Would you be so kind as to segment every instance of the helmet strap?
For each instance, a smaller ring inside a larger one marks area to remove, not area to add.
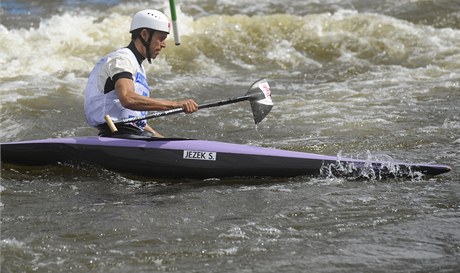
[[[146,42],[141,35],[139,37],[144,46],[146,50],[146,57],[149,63],[151,64],[151,58],[150,45],[153,37],[154,31],[153,29],[148,29],[149,33],[149,37]]]

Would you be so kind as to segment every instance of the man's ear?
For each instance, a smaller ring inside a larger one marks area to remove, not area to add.
[[[144,28],[140,33],[141,38],[143,38],[146,42],[149,37],[149,32],[148,30]]]

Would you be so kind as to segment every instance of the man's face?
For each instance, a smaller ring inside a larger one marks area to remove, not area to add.
[[[166,39],[168,35],[166,32],[159,31],[155,31],[151,42],[150,47],[152,59],[154,59],[159,55],[161,50],[166,47]]]

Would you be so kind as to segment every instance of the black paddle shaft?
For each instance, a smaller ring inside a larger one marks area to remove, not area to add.
[[[137,117],[124,119],[114,122],[115,125],[120,124],[122,124],[130,122],[136,122],[136,121],[149,119],[161,117],[176,114],[185,112],[183,108],[176,108],[174,109],[157,112],[144,116]],[[198,106],[198,109],[202,109],[220,106],[239,102],[247,100],[255,99],[253,94],[250,95],[246,95],[233,98],[224,100],[207,103]]]

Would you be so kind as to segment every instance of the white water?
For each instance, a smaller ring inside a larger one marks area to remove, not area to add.
[[[410,271],[455,272],[458,268],[460,237],[458,230],[460,146],[460,18],[458,1],[372,1],[358,0],[336,1],[203,1],[180,1],[179,24],[182,45],[175,47],[171,36],[167,48],[153,64],[147,65],[153,95],[168,98],[194,97],[199,103],[243,95],[254,80],[265,76],[270,84],[275,106],[264,122],[254,126],[248,104],[240,104],[153,120],[152,124],[165,135],[241,143],[357,158],[376,158],[388,161],[427,162],[451,165],[453,172],[434,178],[416,177],[411,180],[349,180],[332,176],[324,178],[312,177],[192,181],[188,180],[174,181],[125,176],[89,166],[32,168],[3,165],[0,192],[2,272],[142,272],[163,271],[186,272],[349,272],[366,271],[405,272]],[[83,113],[83,91],[88,73],[97,60],[111,50],[129,44],[129,16],[147,5],[145,1],[4,1],[5,12],[0,25],[0,138],[1,142],[52,137],[94,135],[96,131],[86,125]],[[167,7],[166,1],[149,1],[147,7]]]

